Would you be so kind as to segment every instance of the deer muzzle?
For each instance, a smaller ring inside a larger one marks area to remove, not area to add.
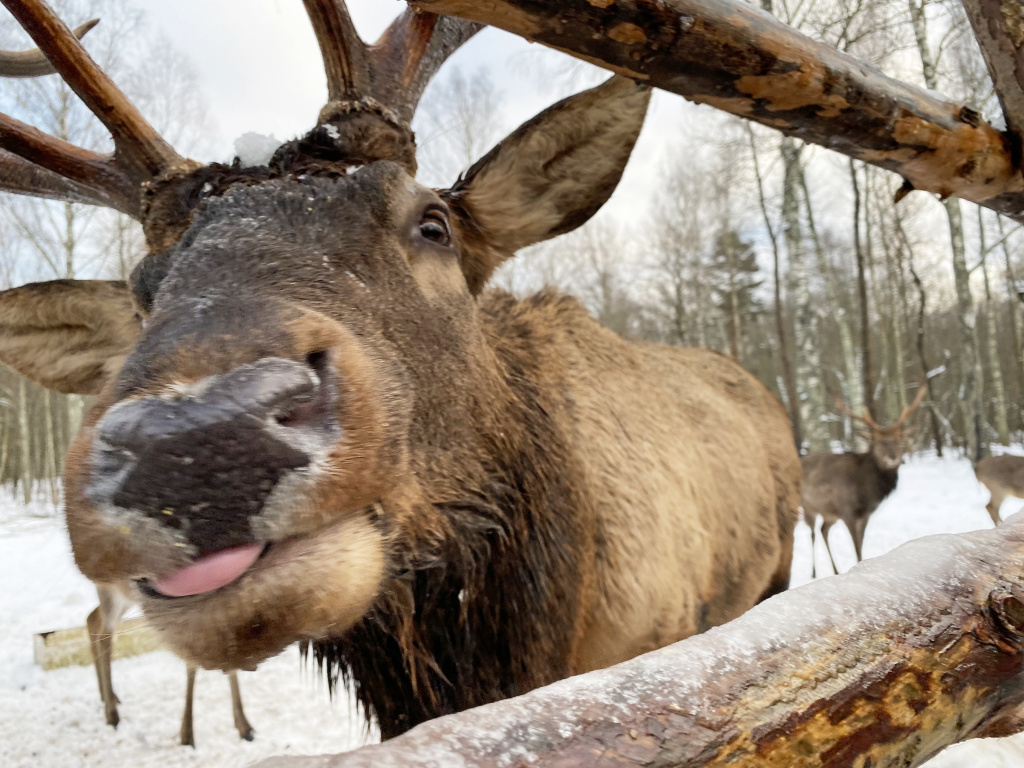
[[[326,353],[313,353],[303,362],[280,358],[266,358],[199,381],[169,386],[159,393],[127,399],[110,408],[98,424],[92,450],[91,475],[85,496],[115,524],[133,529],[133,536],[158,546],[179,548],[174,573],[153,575],[156,589],[170,596],[194,594],[223,586],[253,563],[267,542],[265,525],[254,531],[254,523],[281,482],[308,472],[341,434],[334,410],[335,392]]]

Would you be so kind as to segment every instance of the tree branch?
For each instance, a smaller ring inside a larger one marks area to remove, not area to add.
[[[1007,126],[1019,135],[1024,125],[1024,8],[1018,0],[963,0],[963,5],[985,60],[1003,111]]]
[[[572,678],[513,699],[429,722],[392,741],[332,757],[274,758],[259,764],[263,768],[378,768],[455,765],[471,768],[530,765],[539,768],[610,768],[621,766],[838,768],[859,761],[874,766],[918,766],[950,744],[973,737],[1009,735],[1024,726],[1024,517],[1018,514],[992,531],[927,537],[855,567],[850,573],[818,581],[772,598],[729,624],[606,670]]]
[[[1024,179],[1006,136],[982,120],[977,112],[890,77],[848,55],[805,36],[752,5],[734,0],[632,0],[614,3],[594,0],[409,0],[414,8],[463,17],[498,27],[700,103],[704,103],[900,174],[915,188],[945,196],[956,195],[1024,222]]]

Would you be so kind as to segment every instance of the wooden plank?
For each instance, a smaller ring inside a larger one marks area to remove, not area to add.
[[[39,633],[33,636],[35,663],[47,671],[73,665],[89,666],[93,663],[89,642],[88,632],[85,626]],[[142,617],[128,619],[120,623],[115,631],[112,654],[114,659],[122,658],[149,653],[162,647],[157,635]]]

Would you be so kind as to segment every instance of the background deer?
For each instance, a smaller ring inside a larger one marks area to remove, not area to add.
[[[91,650],[107,724],[115,727],[119,724],[118,699],[112,688],[111,666],[113,637],[117,624],[133,604],[126,591],[107,585],[97,585],[99,604],[88,616],[87,623]],[[196,666],[188,664],[185,703],[180,731],[180,743],[185,746],[195,746],[192,711]],[[254,737],[254,732],[244,713],[236,671],[228,671],[231,691],[233,721],[241,739],[251,741]]]
[[[990,491],[990,499],[986,506],[994,525],[1001,523],[1000,508],[1007,497],[1024,498],[1024,457],[1008,455],[987,457],[978,462],[975,468],[976,478]]]
[[[862,561],[862,545],[867,523],[882,501],[896,489],[898,477],[898,470],[903,461],[904,439],[909,432],[902,425],[919,407],[928,390],[922,384],[914,401],[904,409],[896,422],[889,426],[878,425],[865,408],[864,417],[853,413],[837,399],[835,404],[846,414],[868,426],[869,431],[861,435],[870,443],[865,453],[811,454],[802,457],[803,485],[802,497],[805,520],[811,529],[812,557],[812,579],[817,575],[813,555],[816,518],[822,517],[821,534],[834,572],[838,573],[828,542],[828,531],[840,519],[846,524],[853,541],[857,562]]]
[[[77,565],[100,586],[125,583],[165,642],[186,661],[207,668],[248,669],[295,641],[310,642],[333,683],[343,673],[386,739],[434,716],[512,696],[575,673],[606,666],[730,620],[788,584],[801,472],[787,417],[770,391],[732,360],[706,350],[629,343],[597,324],[573,298],[547,292],[522,300],[484,288],[495,268],[521,248],[574,229],[590,218],[613,193],[644,120],[649,89],[620,77],[556,104],[512,133],[445,191],[415,183],[415,145],[409,122],[429,77],[477,26],[407,10],[372,47],[358,39],[342,2],[306,0],[328,74],[329,100],[312,132],[281,147],[267,167],[203,165],[176,155],[95,65],[67,28],[38,0],[4,0],[63,76],[111,130],[114,155],[91,155],[1,116],[0,147],[16,153],[9,174],[27,162],[56,174],[39,193],[75,195],[131,213],[141,221],[151,251],[128,282],[60,281],[28,285],[0,294],[0,359],[49,388],[98,395],[66,462],[66,518]]]

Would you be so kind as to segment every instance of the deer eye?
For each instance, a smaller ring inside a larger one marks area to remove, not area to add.
[[[419,226],[419,231],[422,237],[440,246],[447,247],[451,245],[451,235],[447,215],[444,210],[437,208],[431,208],[424,213]]]

